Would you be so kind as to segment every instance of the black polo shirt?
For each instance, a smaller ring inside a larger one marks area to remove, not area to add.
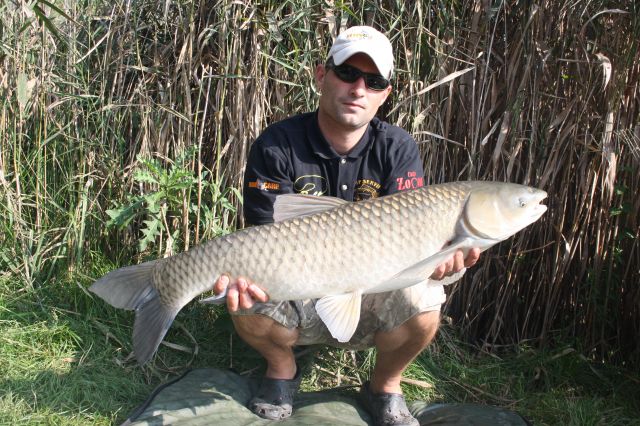
[[[349,154],[340,156],[327,142],[319,129],[316,111],[292,117],[269,126],[258,138],[251,147],[244,177],[244,216],[247,223],[256,225],[273,222],[273,205],[278,194],[287,193],[300,193],[314,195],[328,195],[351,201],[357,201],[372,198],[422,186],[424,177],[421,158],[415,141],[406,131],[376,118],[372,120],[363,136]]]

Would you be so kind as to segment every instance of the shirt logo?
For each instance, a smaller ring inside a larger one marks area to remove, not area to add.
[[[369,179],[360,179],[356,181],[354,196],[354,201],[360,201],[379,197],[380,193],[381,184],[373,180]]]
[[[401,191],[411,189],[415,189],[424,186],[424,180],[423,176],[417,176],[417,173],[414,171],[407,172],[407,177],[400,177],[396,179],[398,191]]]
[[[301,194],[321,196],[327,193],[327,186],[328,188],[327,180],[323,176],[317,175],[305,175],[297,178],[294,182],[294,191]]]
[[[276,182],[265,181],[260,179],[256,179],[256,180],[248,183],[249,188],[253,188],[258,189],[264,191],[276,191],[280,189],[280,184]]]

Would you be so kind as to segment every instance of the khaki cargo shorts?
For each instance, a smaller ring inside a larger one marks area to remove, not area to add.
[[[296,345],[324,344],[342,348],[355,349],[364,349],[374,346],[374,335],[378,330],[389,331],[399,326],[412,317],[422,312],[439,311],[446,298],[443,285],[427,286],[420,284],[415,286],[389,292],[364,295],[362,299],[360,322],[352,339],[346,343],[341,343],[334,339],[318,315],[315,309],[315,303],[317,299],[311,299],[296,301],[257,303],[250,309],[237,311],[234,315],[251,315],[258,314],[265,315],[288,328],[299,328],[299,335]]]

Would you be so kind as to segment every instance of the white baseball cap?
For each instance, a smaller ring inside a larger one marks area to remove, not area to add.
[[[355,26],[349,28],[341,33],[335,40],[329,52],[328,57],[333,59],[335,65],[341,64],[356,53],[363,53],[367,55],[372,59],[382,76],[389,79],[393,71],[394,60],[391,43],[385,35],[373,28],[368,26]]]

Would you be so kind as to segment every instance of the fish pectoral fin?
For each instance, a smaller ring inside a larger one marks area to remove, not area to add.
[[[333,337],[340,342],[348,342],[355,332],[359,322],[360,316],[362,291],[358,290],[350,293],[323,297],[317,301],[315,307],[318,314],[321,319],[327,327]]]
[[[274,205],[274,213],[273,218],[276,223],[284,220],[318,213],[338,207],[349,202],[339,198],[327,196],[316,196],[301,194],[282,194],[277,196]]]
[[[219,294],[203,299],[199,300],[199,303],[206,304],[213,304],[217,305],[220,304],[224,304],[226,301],[227,292],[227,288],[225,288],[224,291]]]
[[[460,280],[465,273],[468,268],[464,268],[459,271],[449,276],[444,277],[438,280],[432,279],[427,279],[425,283],[428,286],[444,285],[448,285],[452,284],[457,281]]]
[[[450,258],[453,253],[459,249],[465,250],[475,246],[472,238],[460,238],[441,250],[428,257],[401,271],[386,281],[375,287],[367,289],[367,293],[376,293],[394,290],[412,286],[426,281],[429,285],[445,285],[450,284],[459,279],[467,269],[462,269],[459,273],[441,280],[430,280],[429,278],[436,268],[441,264]]]

